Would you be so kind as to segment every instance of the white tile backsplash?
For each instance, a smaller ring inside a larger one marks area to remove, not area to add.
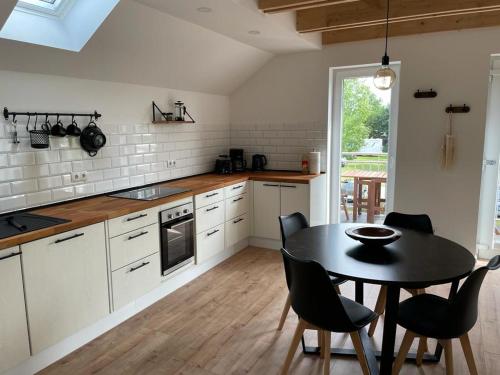
[[[98,124],[106,135],[109,143],[92,158],[81,148],[77,137],[50,138],[50,148],[43,150],[31,149],[28,134],[21,133],[21,144],[14,145],[6,132],[0,134],[0,212],[4,212],[96,194],[212,171],[215,160],[219,154],[228,152],[231,136],[228,124],[204,124],[200,122],[193,125],[114,124]],[[71,173],[87,171],[87,180],[79,184],[71,181]],[[176,167],[168,168],[166,160],[176,160]],[[0,128],[5,127],[5,121],[0,120]]]

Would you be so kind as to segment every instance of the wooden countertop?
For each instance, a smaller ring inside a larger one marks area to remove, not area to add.
[[[189,188],[191,191],[151,201],[132,200],[105,196],[92,197],[72,202],[65,202],[52,206],[31,211],[32,213],[70,220],[70,222],[6,238],[0,240],[0,250],[79,228],[149,208],[159,206],[173,201],[192,196],[248,180],[307,184],[319,175],[304,175],[297,172],[265,171],[261,172],[246,172],[229,175],[206,174],[189,177],[170,182],[160,183],[161,186]]]

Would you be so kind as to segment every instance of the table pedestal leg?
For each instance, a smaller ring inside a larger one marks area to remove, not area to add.
[[[385,310],[384,327],[381,359],[380,370],[380,374],[385,375],[391,375],[394,358],[395,336],[396,338],[397,318],[399,305],[400,287],[389,285],[387,289],[386,309]]]

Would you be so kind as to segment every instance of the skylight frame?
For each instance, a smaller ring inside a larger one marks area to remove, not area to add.
[[[57,17],[63,17],[65,13],[71,6],[74,0],[55,0],[53,4],[40,0],[19,0],[16,5],[16,9],[22,11],[42,16]]]

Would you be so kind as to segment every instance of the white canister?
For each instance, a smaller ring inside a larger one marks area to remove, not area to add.
[[[310,174],[320,174],[320,152],[315,152],[315,151],[309,153],[309,170]]]

